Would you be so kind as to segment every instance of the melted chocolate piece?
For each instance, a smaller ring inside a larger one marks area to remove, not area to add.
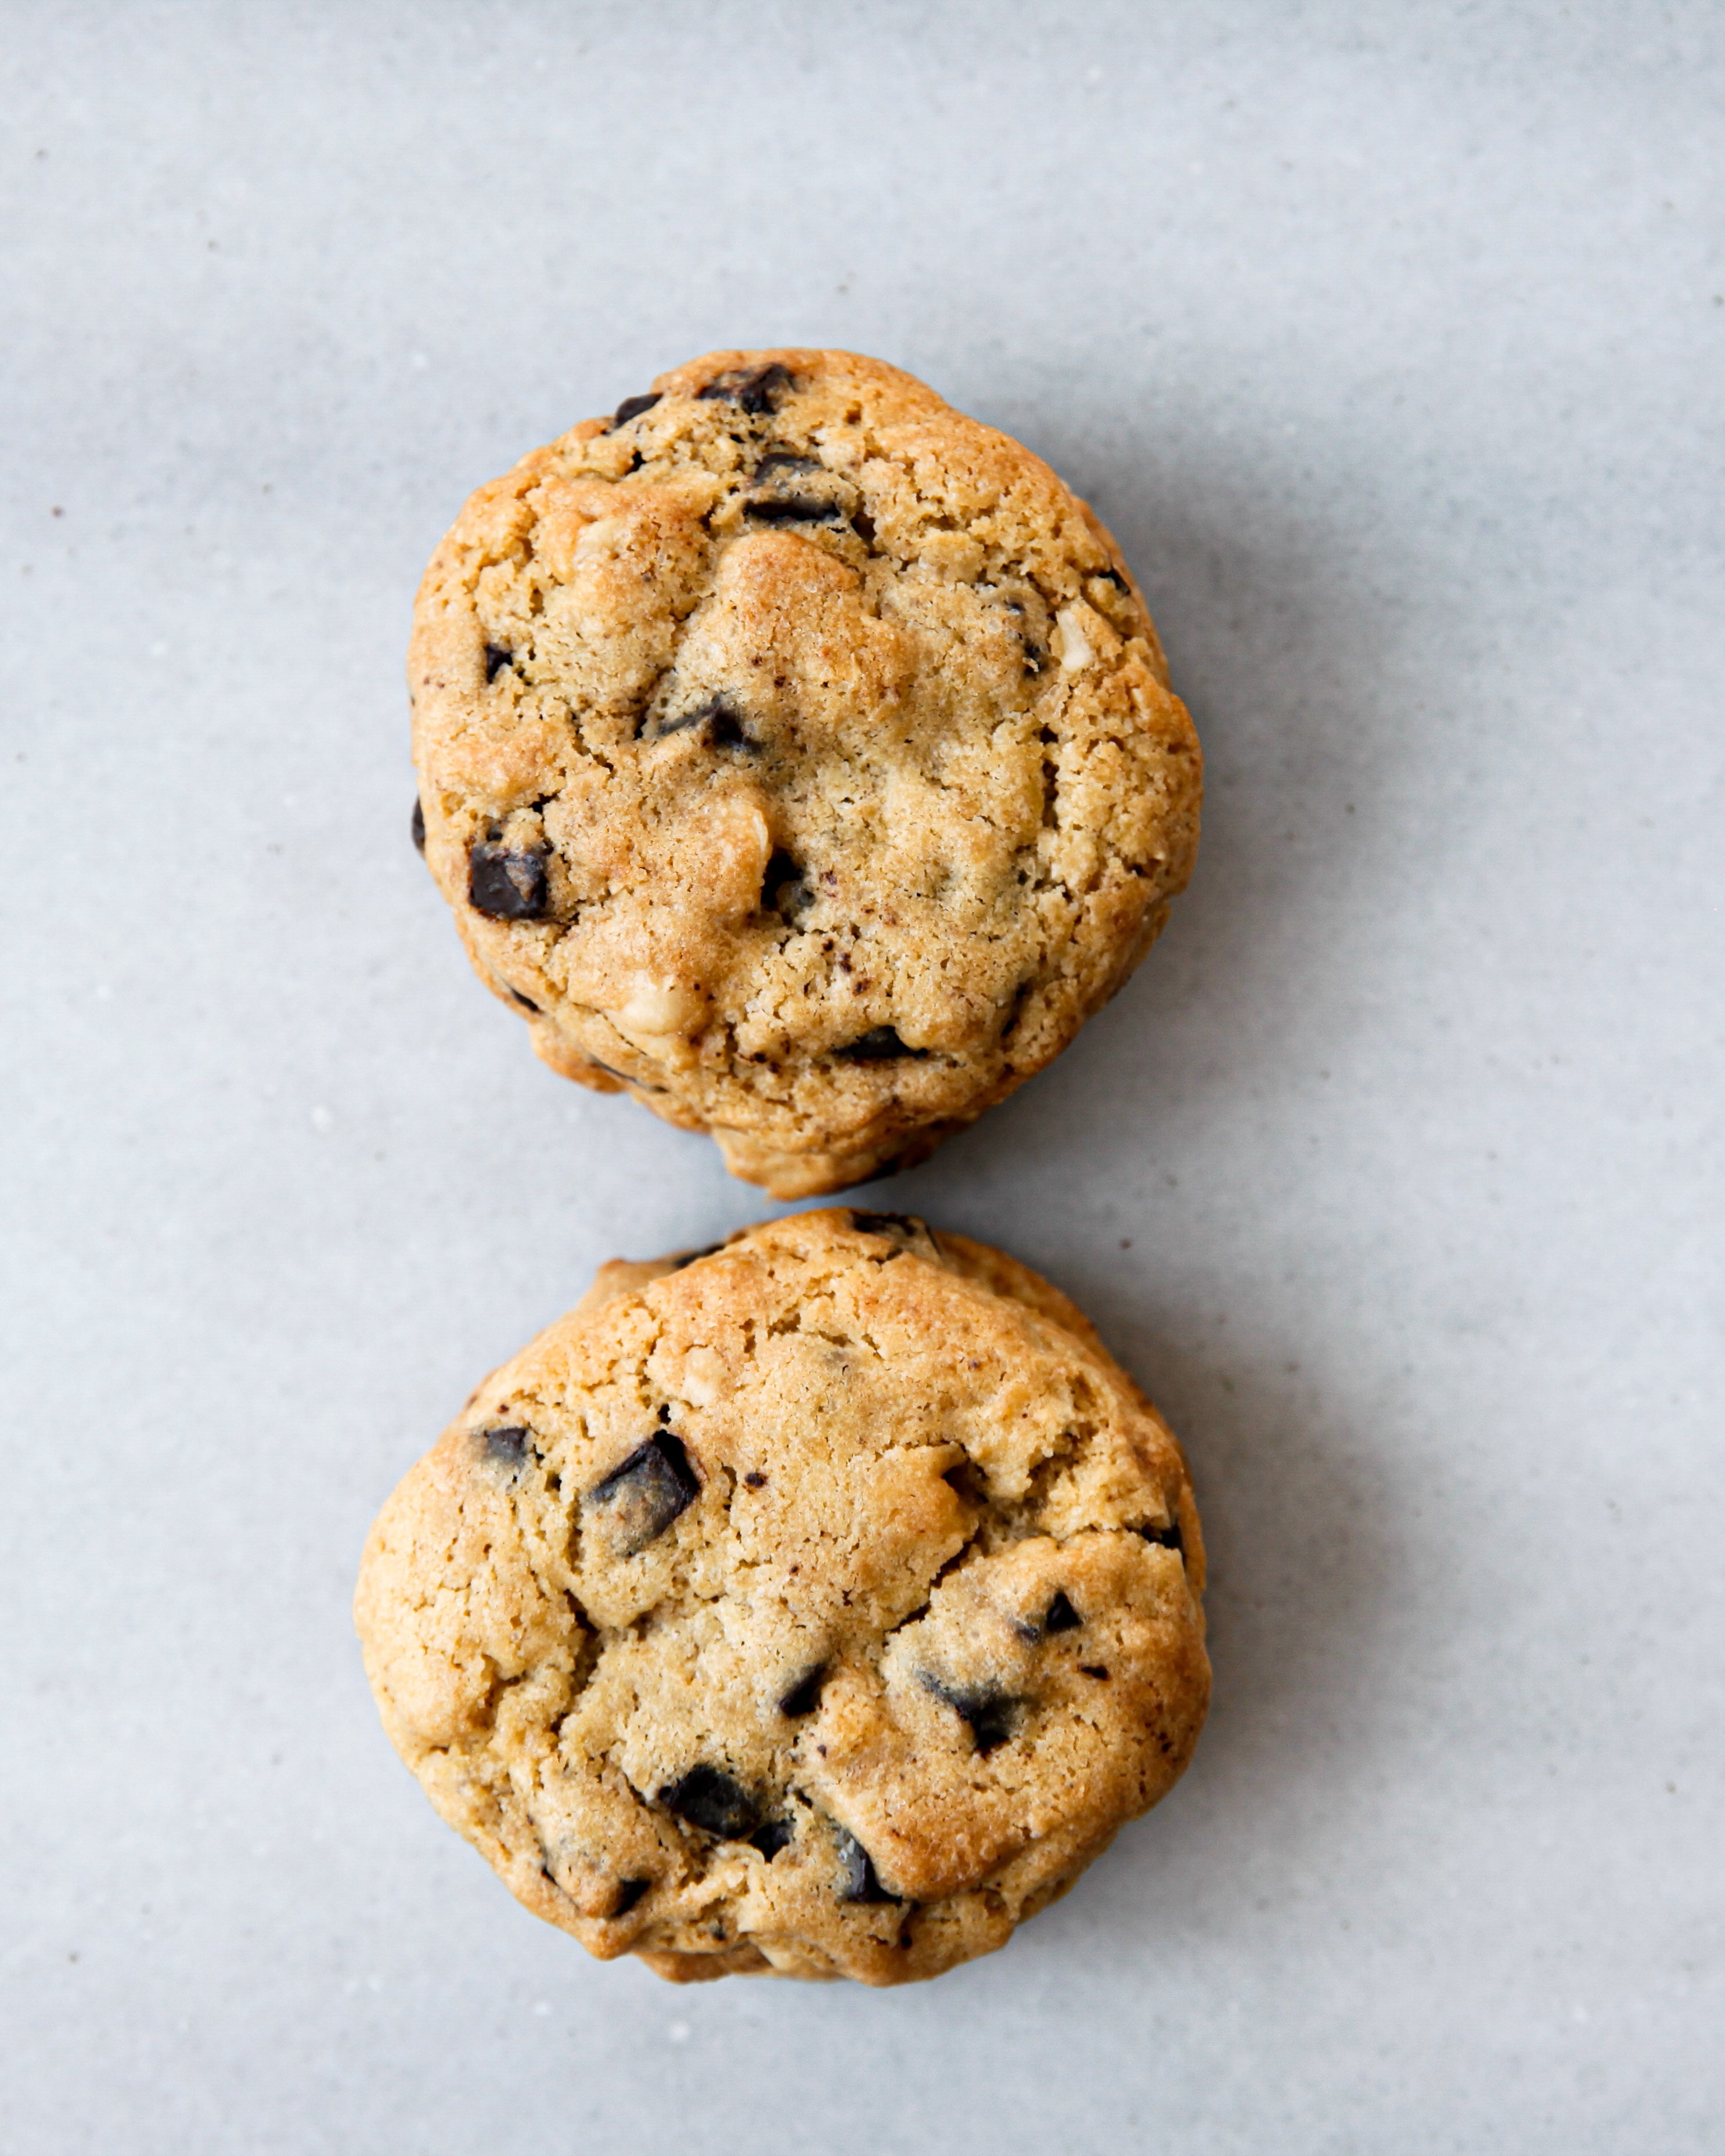
[[[759,1806],[752,1794],[731,1776],[708,1765],[697,1765],[675,1784],[660,1790],[657,1800],[690,1825],[722,1840],[748,1840],[761,1825]]]
[[[757,463],[752,475],[754,484],[775,483],[791,474],[800,474],[822,469],[817,459],[793,451],[776,450],[766,454]]]
[[[621,1556],[633,1557],[655,1540],[696,1500],[701,1488],[681,1440],[667,1428],[659,1430],[587,1493],[586,1504],[606,1509],[615,1518],[614,1541]]]
[[[1147,1542],[1157,1546],[1170,1548],[1183,1558],[1183,1548],[1178,1521],[1177,1517],[1166,1526],[1152,1526],[1141,1528],[1137,1531]]]
[[[922,1680],[926,1688],[958,1714],[969,1727],[977,1753],[984,1757],[1009,1738],[1021,1701],[990,1688],[967,1691],[957,1690],[927,1676]]]
[[[614,415],[612,424],[614,427],[622,426],[653,408],[661,400],[661,393],[654,392],[629,397],[620,403]]]
[[[860,537],[866,543],[872,544],[875,538],[876,527],[871,517],[865,512],[860,510],[852,514],[850,521]]]
[[[752,1489],[758,1489],[767,1486],[768,1478],[765,1474],[757,1471],[751,1471],[744,1477],[745,1486]]]
[[[508,992],[512,998],[517,1004],[529,1011],[538,1014],[542,1009],[533,1000],[512,986],[508,986]]]
[[[714,695],[685,713],[644,726],[637,737],[655,742],[684,732],[697,728],[704,730],[708,747],[752,747],[743,727],[740,713],[730,698],[721,693]]]
[[[888,1892],[882,1886],[870,1856],[854,1835],[840,1826],[835,1833],[839,1863],[839,1900],[854,1903],[891,1903],[901,1898]]]
[[[794,1840],[794,1830],[791,1823],[783,1820],[769,1820],[747,1837],[750,1842],[769,1862]]]
[[[1081,1627],[1083,1620],[1063,1589],[1057,1592],[1043,1621],[1041,1630],[1045,1636]]]
[[[619,1884],[614,1904],[610,1914],[613,1920],[627,1913],[634,1907],[654,1884],[653,1879],[647,1877],[624,1879]]]
[[[845,521],[842,511],[835,501],[806,495],[788,495],[782,496],[763,496],[744,501],[743,515],[752,521],[767,522]]]
[[[548,909],[549,892],[546,853],[542,850],[511,850],[499,842],[476,842],[470,850],[469,897],[475,910],[491,919],[542,919]]]
[[[681,1270],[714,1255],[724,1247],[722,1244],[715,1244],[693,1250],[677,1258],[670,1268],[673,1271]]]
[[[824,1663],[815,1666],[798,1680],[780,1698],[778,1703],[779,1712],[788,1719],[803,1718],[815,1711],[828,1671]]]
[[[1105,1666],[1096,1665],[1079,1665],[1081,1672],[1094,1679],[1106,1681],[1109,1677],[1110,1672]]]
[[[513,1471],[519,1469],[528,1458],[531,1434],[527,1428],[521,1426],[507,1426],[489,1429],[480,1434],[486,1460],[489,1464]]]
[[[494,680],[497,673],[504,667],[511,665],[514,654],[510,649],[488,644],[485,649],[485,678],[488,684]]]
[[[875,1027],[850,1042],[831,1051],[839,1060],[862,1063],[897,1059],[916,1059],[923,1056],[925,1051],[911,1048],[904,1042],[895,1028],[890,1024]]]
[[[923,1239],[928,1233],[925,1222],[917,1218],[896,1213],[849,1209],[852,1227],[859,1233],[882,1235],[902,1241]]]
[[[762,908],[778,912],[788,923],[794,924],[814,901],[816,894],[802,868],[789,853],[781,849],[774,850],[767,865],[762,880]]]
[[[423,804],[417,796],[413,804],[411,824],[412,840],[416,849],[423,856],[425,850],[426,836]]]
[[[845,522],[845,508],[830,493],[798,489],[796,482],[807,475],[824,472],[817,459],[781,449],[768,454],[759,461],[752,475],[752,485],[771,490],[751,495],[742,504],[744,517],[757,521],[784,523],[809,521]]]
[[[749,416],[762,416],[774,412],[781,398],[793,387],[793,377],[783,364],[774,362],[756,370],[733,370],[720,374],[697,393],[699,399],[733,402]]]
[[[706,716],[706,735],[710,745],[716,747],[752,747],[739,716],[730,704],[723,699],[716,699]]]

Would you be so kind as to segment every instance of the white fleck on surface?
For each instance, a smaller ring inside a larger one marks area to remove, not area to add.
[[[625,1003],[614,1014],[614,1024],[625,1034],[655,1039],[680,1033],[700,1016],[704,1007],[701,998],[678,983],[644,978],[633,988]]]
[[[1059,610],[1055,618],[1060,634],[1060,664],[1063,672],[1077,673],[1095,662],[1096,653],[1086,634],[1077,611],[1068,606]]]

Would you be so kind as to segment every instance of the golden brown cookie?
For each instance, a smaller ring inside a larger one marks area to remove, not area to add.
[[[529,1021],[536,1050],[556,1070],[604,1091],[624,1088],[675,1124],[713,1132],[732,1172],[785,1198],[831,1191],[914,1162],[1049,1062],[1132,971],[1191,872],[1198,832],[1201,759],[1139,592],[1102,525],[1037,457],[887,365],[839,352],[713,353],[535,453],[471,497],[431,562],[418,597],[409,664],[420,793],[415,828],[480,975]]]
[[[1007,1255],[901,1216],[835,1209],[781,1219],[692,1257],[605,1266],[583,1302],[487,1381],[390,1499],[368,1539],[355,1607],[367,1670],[388,1733],[444,1817],[477,1847],[526,1905],[604,1958],[631,1952],[676,1981],[752,1971],[889,1984],[923,1979],[999,1946],[1178,1778],[1195,1745],[1207,1704],[1199,1522],[1178,1443],[1070,1302]]]

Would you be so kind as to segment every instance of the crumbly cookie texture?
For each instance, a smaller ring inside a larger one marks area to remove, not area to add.
[[[832,1209],[745,1230],[711,1252],[603,1268],[583,1302],[480,1387],[438,1445],[405,1476],[370,1534],[355,1604],[367,1668],[388,1734],[440,1813],[490,1861],[522,1903],[605,1959],[630,1952],[676,1982],[752,1972],[891,1984],[925,1979],[1000,1945],[1173,1784],[1190,1758],[1208,1705],[1200,1527],[1179,1446],[1067,1299],[1004,1254],[902,1216]]]
[[[471,497],[431,562],[418,597],[408,665],[419,787],[415,830],[482,979],[528,1020],[536,1052],[557,1071],[602,1091],[626,1090],[674,1124],[713,1132],[732,1172],[784,1198],[826,1193],[916,1162],[1054,1058],[1143,957],[1191,872],[1198,834],[1201,758],[1140,593],[1107,531],[1041,460],[890,366],[838,351],[711,353],[533,454]]]

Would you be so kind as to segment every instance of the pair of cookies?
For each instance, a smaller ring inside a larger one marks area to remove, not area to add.
[[[386,1507],[367,1548],[356,1615],[386,1727],[438,1806],[531,1907],[605,1958],[630,1951],[679,1980],[751,1970],[890,1984],[927,1977],[1001,1943],[1176,1779],[1192,1753],[1207,1703],[1199,1526],[1178,1445],[1070,1302],[1004,1254],[896,1215],[833,1208],[747,1229],[716,1250],[603,1270],[583,1303],[488,1381]],[[471,498],[421,589],[409,665],[420,788],[414,829],[481,978],[522,1016],[553,1069],[716,1137],[732,1171],[783,1199],[824,1194],[919,1160],[1053,1058],[1147,950],[1190,871],[1199,823],[1199,754],[1137,588],[1104,528],[1040,460],[894,369],[842,352],[713,354],[535,454]]]

